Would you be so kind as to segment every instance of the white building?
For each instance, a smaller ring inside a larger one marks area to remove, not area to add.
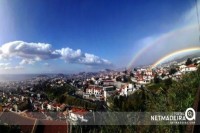
[[[86,95],[92,95],[92,94],[96,96],[97,95],[101,95],[103,91],[103,88],[94,86],[89,86],[86,90]]]
[[[186,67],[181,69],[180,71],[185,73],[186,72],[190,72],[198,70],[196,69],[198,68],[194,65],[188,65],[190,66],[186,66]]]
[[[179,69],[183,69],[187,67],[186,65],[181,65],[180,64]]]
[[[52,106],[49,104],[47,104],[47,108],[48,110],[52,110]]]
[[[77,122],[79,120],[82,122],[87,122],[88,121],[85,117],[88,112],[86,110],[82,109],[73,109],[69,111],[69,119],[71,119],[73,121]]]

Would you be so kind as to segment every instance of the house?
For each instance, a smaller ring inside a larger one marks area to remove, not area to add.
[[[103,88],[101,87],[93,86],[89,86],[86,90],[86,94],[89,95],[87,94],[91,95],[92,95],[92,94],[96,96],[97,95],[101,95],[103,91]]]
[[[150,83],[151,79],[151,77],[139,75],[137,79],[137,83],[140,84],[146,84]]]
[[[119,95],[123,96],[127,96],[127,88],[128,87],[124,86],[119,90],[120,94]]]
[[[91,94],[85,94],[84,93],[83,98],[88,99],[89,99],[90,95]]]
[[[83,94],[83,98],[84,98],[88,99],[93,98],[92,100],[102,100],[103,96],[103,87],[101,87],[93,85],[92,87],[92,85],[90,86],[85,90],[87,91]],[[95,97],[96,98],[93,97],[94,95]]]
[[[128,84],[127,89],[127,91],[131,92],[129,91],[135,91],[137,89],[135,88],[134,88],[133,84]]]
[[[135,82],[136,84],[137,80],[135,77],[133,77],[135,78],[131,77],[131,81]]]
[[[42,117],[38,117],[38,119],[29,117],[30,116],[23,116],[17,113],[11,112],[3,112],[1,115],[0,120],[4,123],[8,124],[9,125],[19,125],[21,131],[25,133],[36,133],[40,132],[45,133],[65,133],[69,132],[68,124],[69,125],[66,121],[61,121],[45,120],[39,119]],[[36,114],[38,114],[37,112]]]
[[[51,104],[47,104],[47,110],[52,110],[52,105]]]
[[[62,110],[61,109],[61,107],[60,109],[61,104],[56,103],[52,104],[52,108],[51,106],[52,110],[56,110],[57,112]]]
[[[107,99],[107,98],[116,93],[116,90],[114,86],[106,86],[108,87],[103,87],[103,96],[105,102]]]
[[[102,88],[97,87],[99,88],[95,87],[93,91],[94,95],[97,96],[95,95],[100,95],[102,92]]]
[[[174,75],[176,78],[180,78],[182,75],[183,74],[179,71],[174,74]]]
[[[104,86],[113,86],[114,85],[114,81],[110,80],[104,80],[103,83]]]
[[[189,71],[196,71],[197,69],[196,65],[192,64],[186,67],[190,68],[189,69]]]
[[[180,70],[186,68],[188,66],[184,65],[180,65],[179,68]]]
[[[21,132],[32,132],[34,133],[35,129],[34,131],[35,127],[36,119],[31,118],[22,116],[14,112],[3,112],[1,115],[0,120],[5,123],[9,125],[19,125],[21,130],[23,131]]]
[[[39,125],[35,127],[35,133],[66,133],[70,132],[69,130],[68,123],[67,123],[63,121],[59,121],[43,120],[38,120],[38,124],[36,125]]]
[[[186,72],[190,72],[198,70],[196,69],[198,68],[194,65],[193,64],[186,66],[186,67],[181,69],[180,71],[185,73]]]
[[[153,74],[152,70],[146,70],[145,73],[145,75],[152,76]]]
[[[80,121],[83,122],[88,122],[88,119],[86,119],[86,116],[89,112],[87,110],[78,108],[72,108],[69,112],[69,119],[76,122]]]

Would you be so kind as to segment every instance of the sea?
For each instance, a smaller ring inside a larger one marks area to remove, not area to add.
[[[38,76],[40,74],[0,74],[0,82],[4,82],[15,81],[22,81],[31,79]]]

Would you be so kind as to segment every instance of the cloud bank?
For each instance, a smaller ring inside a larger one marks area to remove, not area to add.
[[[51,44],[43,43],[30,43],[22,41],[14,41],[2,45],[1,47],[0,45],[0,59],[3,60],[7,60],[15,58],[17,58],[21,60],[19,63],[20,65],[29,64],[33,64],[36,62],[47,60],[57,59],[61,59],[68,63],[72,63],[88,65],[93,66],[99,65],[104,66],[110,66],[112,63],[109,61],[105,59],[99,57],[95,55],[87,53],[83,53],[80,49],[74,50],[68,47],[55,50],[52,48]]]
[[[17,66],[12,67],[14,66],[10,66],[10,63],[0,63],[0,70],[8,70],[19,69],[23,69],[24,67],[19,65]]]

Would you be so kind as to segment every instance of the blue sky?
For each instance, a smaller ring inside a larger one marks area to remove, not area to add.
[[[150,40],[154,41],[163,35],[176,29],[183,28],[189,25],[196,24],[195,16],[191,15],[193,19],[188,22],[187,18],[194,9],[194,1],[172,0],[166,0],[164,1],[158,0],[88,0],[0,0],[0,73],[71,73],[83,71],[97,71],[106,68],[119,68],[126,67],[136,53],[146,46],[148,42],[142,43],[147,38],[151,38]],[[152,53],[150,50],[148,54],[141,57],[142,61],[138,61],[135,65],[153,63],[163,55],[158,54],[145,61],[145,57]],[[161,48],[159,46],[157,50],[162,50],[166,45]],[[165,53],[172,51],[177,49],[171,49]],[[188,47],[188,45],[183,45],[183,47]],[[194,39],[190,38],[191,43]],[[173,45],[173,42],[169,42]]]

